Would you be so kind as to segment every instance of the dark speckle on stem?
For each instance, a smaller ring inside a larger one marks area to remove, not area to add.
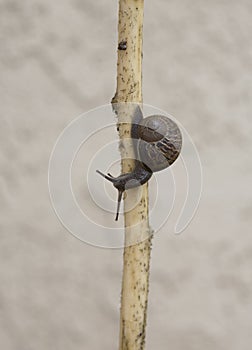
[[[127,48],[127,41],[121,41],[118,46],[118,50],[126,50]]]

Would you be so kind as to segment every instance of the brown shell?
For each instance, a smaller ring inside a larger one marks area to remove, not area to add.
[[[169,118],[161,115],[153,115],[143,119],[138,126],[138,133],[137,152],[140,159],[153,173],[164,169],[172,164],[176,160],[180,153],[182,145],[182,135],[176,123]]]

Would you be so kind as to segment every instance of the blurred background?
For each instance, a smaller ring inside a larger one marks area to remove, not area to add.
[[[55,2],[47,0],[0,0],[0,109],[1,113],[0,144],[0,207],[1,211],[0,226],[0,347],[5,350],[84,349],[118,349],[120,291],[121,287],[122,250],[101,249],[85,244],[68,233],[58,220],[51,206],[47,182],[48,162],[53,145],[63,128],[78,115],[92,108],[109,103],[115,91],[116,75],[117,19],[118,1],[66,0]],[[183,234],[179,236],[172,234],[177,215],[173,215],[163,230],[156,235],[153,244],[147,334],[147,349],[200,350],[249,350],[252,346],[252,249],[251,230],[252,206],[251,183],[252,167],[251,158],[252,142],[251,137],[252,127],[251,123],[252,5],[250,0],[176,1],[145,1],[143,80],[144,102],[158,107],[175,116],[190,133],[200,154],[204,179],[202,198],[196,216]]]

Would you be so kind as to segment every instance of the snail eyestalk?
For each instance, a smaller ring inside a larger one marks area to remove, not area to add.
[[[109,172],[107,175],[103,173],[98,170],[96,170],[96,172],[109,181],[113,183],[114,181],[115,183],[114,178]]]

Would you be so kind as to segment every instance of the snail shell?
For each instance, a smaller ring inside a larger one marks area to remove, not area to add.
[[[162,115],[152,115],[141,120],[132,133],[132,137],[137,139],[137,142],[134,142],[135,146],[135,151],[138,159],[140,159],[153,173],[164,169],[172,164],[176,160],[180,153],[182,145],[182,135],[176,123],[169,118]]]

